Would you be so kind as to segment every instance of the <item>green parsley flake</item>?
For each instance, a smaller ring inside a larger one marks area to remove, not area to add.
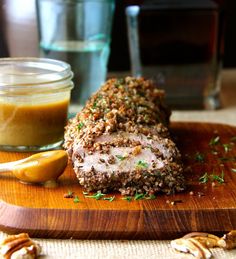
[[[209,175],[208,174],[207,172],[199,178],[199,182],[205,184],[203,183],[207,183],[210,180],[212,182],[216,181],[221,184],[225,182],[224,177],[224,173],[223,170],[220,176],[218,175],[213,174]]]
[[[199,178],[199,182],[202,183],[207,183],[209,179],[209,178],[207,171],[205,174],[200,177]]]
[[[224,173],[222,170],[221,176],[216,175],[212,174],[214,175],[211,175],[212,179],[212,181],[216,180],[217,182],[221,184],[225,182],[224,179]]]
[[[78,130],[80,131],[84,125],[83,121],[82,123],[81,121],[78,125]]]
[[[121,161],[125,160],[127,158],[125,156],[117,155],[115,156]]]
[[[97,107],[97,102],[95,101],[92,106],[93,109],[96,109]]]
[[[75,203],[79,203],[80,201],[78,196],[76,195],[73,201]]]
[[[141,168],[148,168],[148,163],[145,162],[141,160],[139,160],[136,165],[136,167]]]
[[[231,145],[229,144],[222,144],[223,147],[225,152],[226,153],[231,150]]]
[[[220,140],[220,138],[221,137],[218,136],[214,137],[210,140],[209,145],[211,145],[211,146],[219,144]]]
[[[98,200],[99,200],[104,196],[106,195],[100,192],[95,193],[97,194],[91,195],[85,195],[85,198],[92,198]]]
[[[127,201],[130,202],[132,201],[132,197],[131,196],[127,196],[120,199],[125,200]]]
[[[195,161],[200,162],[202,162],[203,163],[205,159],[205,158],[204,154],[202,154],[198,152],[195,154]]]
[[[231,168],[231,171],[235,173],[236,173],[236,168]]]
[[[103,200],[107,200],[111,202],[115,199],[115,196],[111,196],[113,197],[104,197]]]
[[[73,192],[69,190],[67,194],[69,196],[73,196]]]
[[[147,194],[139,193],[141,194],[136,193],[134,197],[134,200],[140,200],[145,199],[146,195]]]

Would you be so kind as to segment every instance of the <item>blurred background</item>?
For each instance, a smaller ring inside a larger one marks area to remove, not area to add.
[[[0,57],[15,56],[39,56],[37,22],[35,6],[35,0],[0,0]],[[139,0],[134,1],[130,0],[117,0],[113,25],[112,33],[111,54],[109,60],[109,65],[108,67],[110,71],[126,71],[130,69],[127,34],[125,11],[125,7],[131,4],[144,4],[151,1]],[[223,63],[224,67],[236,67],[236,34],[235,30],[236,20],[236,0],[214,0],[219,6],[223,13],[224,19],[224,34],[223,38],[224,44],[224,48]],[[159,2],[157,0],[151,2]]]
[[[139,17],[139,36],[142,66],[156,64],[164,66],[163,72],[171,70],[165,70],[166,63],[173,65],[185,64],[186,67],[182,66],[183,69],[178,72],[177,77],[187,68],[189,63],[194,63],[209,64],[215,71],[210,72],[202,77],[202,89],[199,88],[198,74],[194,72],[200,70],[193,67],[189,74],[191,79],[194,78],[197,80],[189,82],[192,87],[189,91],[193,90],[196,83],[196,92],[189,104],[181,102],[182,107],[173,102],[173,107],[182,108],[192,108],[207,107],[194,101],[196,96],[203,96],[206,88],[204,85],[209,85],[209,74],[216,76],[212,80],[213,84],[219,85],[218,80],[222,63],[224,68],[236,67],[236,34],[235,30],[236,20],[236,0],[135,0],[116,0],[115,14],[113,19],[111,49],[108,65],[108,70],[111,75],[126,75],[131,69],[125,8],[130,5],[141,5],[141,11]],[[36,7],[35,0],[0,0],[0,57],[39,56],[39,50]],[[177,94],[172,89],[177,88],[175,82],[175,77],[171,73],[172,82],[168,82],[169,85],[173,84],[173,88],[170,88],[169,93]],[[219,94],[219,86],[215,86],[218,90],[212,93],[213,98]],[[217,109],[220,105],[216,102],[209,109]],[[183,82],[187,84],[185,75],[179,85]],[[185,92],[186,97],[190,96],[190,92]],[[180,96],[181,100],[189,100]],[[218,64],[212,66],[214,61]],[[159,84],[163,78],[159,78]],[[201,69],[205,70],[204,65]]]

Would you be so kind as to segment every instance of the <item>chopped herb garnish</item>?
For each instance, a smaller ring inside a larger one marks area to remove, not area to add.
[[[225,182],[224,179],[224,174],[223,170],[220,176],[218,175],[213,174],[209,175],[208,174],[207,172],[202,176],[199,178],[199,182],[202,183],[207,183],[209,180],[210,178],[211,182],[216,181],[221,184]]]
[[[147,194],[139,193],[141,194],[136,193],[134,197],[134,200],[138,200],[145,199],[146,195]]]
[[[80,202],[79,197],[76,195],[74,198],[73,202],[76,203]]]
[[[130,202],[133,200],[131,199],[138,200],[144,200],[142,199],[148,200],[152,200],[156,199],[156,196],[153,194],[152,194],[148,196],[147,196],[146,192],[145,194],[143,193],[136,193],[134,197],[132,199],[132,196],[127,196],[120,199],[124,200],[128,200],[126,201]]]
[[[224,147],[225,154],[226,153],[231,150],[231,145],[229,144],[225,144],[221,145]]]
[[[141,168],[148,168],[148,163],[145,162],[141,160],[139,160],[136,165],[136,167]]]
[[[115,196],[111,196],[113,197],[104,197],[103,200],[107,200],[111,202],[115,199]]]
[[[231,168],[231,171],[235,173],[236,173],[236,168]]]
[[[115,156],[121,161],[122,161],[127,158],[125,156],[117,155]]]
[[[67,194],[69,196],[73,196],[73,192],[69,190]]]
[[[99,200],[104,196],[106,195],[100,192],[95,193],[97,194],[91,195],[85,195],[86,198],[92,198],[98,200]]]
[[[78,125],[78,130],[80,131],[84,125],[83,121],[82,123],[81,121]]]
[[[209,178],[207,171],[205,174],[200,177],[199,178],[199,182],[202,183],[207,183],[209,179]]]
[[[218,136],[214,137],[210,140],[209,145],[211,145],[211,146],[219,144],[220,140],[220,138],[221,137]]]
[[[92,106],[93,109],[97,108],[97,102],[95,100]]]
[[[88,195],[90,193],[83,191],[83,195]]]
[[[127,201],[130,202],[132,201],[132,197],[131,196],[127,196],[120,199],[125,200]]]
[[[195,154],[195,161],[200,162],[204,162],[205,158],[204,154],[202,154],[198,152]]]
[[[212,174],[214,175],[211,175],[212,179],[213,182],[215,180],[221,184],[224,183],[224,173],[222,170],[221,176],[216,175]]]

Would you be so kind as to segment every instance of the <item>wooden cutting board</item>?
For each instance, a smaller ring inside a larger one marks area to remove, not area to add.
[[[122,200],[120,195],[116,193],[107,195],[105,197],[116,196],[113,201],[85,198],[70,165],[66,169],[65,173],[59,178],[58,188],[45,188],[41,186],[21,184],[8,173],[0,175],[0,229],[9,233],[27,232],[33,237],[61,238],[98,239],[165,239],[174,238],[193,231],[201,231],[215,233],[226,232],[236,228],[236,171],[231,169],[236,169],[236,127],[218,124],[194,123],[172,123],[171,127],[172,135],[181,151],[186,169],[185,175],[188,183],[187,189],[184,193],[168,196],[160,193],[155,200]],[[28,156],[30,154],[20,153],[0,152],[0,162],[10,161]],[[71,191],[79,197],[79,202],[75,203],[72,198],[65,198],[64,195]],[[206,180],[208,175],[208,182],[200,183],[198,178],[206,174],[201,180]],[[223,179],[225,183],[220,183]]]

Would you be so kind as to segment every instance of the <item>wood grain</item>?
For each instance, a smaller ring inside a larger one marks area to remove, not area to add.
[[[236,173],[230,169],[236,168],[236,161],[231,158],[236,157],[236,142],[230,140],[236,133],[236,128],[228,125],[199,123],[179,123],[171,124],[172,135],[182,153],[184,165],[187,169],[185,174],[188,185],[187,190],[183,193],[167,196],[160,193],[155,200],[126,201],[121,199],[119,194],[108,194],[107,198],[115,195],[115,200],[111,202],[106,200],[97,200],[89,198],[85,198],[70,165],[66,169],[65,173],[60,177],[56,188],[47,188],[37,185],[26,185],[21,183],[8,173],[0,175],[0,229],[9,233],[27,232],[33,237],[64,238],[95,239],[165,239],[174,238],[191,231],[202,231],[214,233],[226,232],[236,228]],[[199,184],[199,178],[205,173],[221,176],[223,171],[225,182],[221,184],[216,181],[212,182],[211,180],[204,184]],[[0,152],[0,162],[12,161],[30,155],[25,153]],[[63,198],[68,191],[73,191],[79,198],[79,202],[74,204],[73,199]],[[220,136],[220,144],[211,146],[209,144],[210,140],[215,136]],[[204,154],[205,162],[199,162],[195,160],[197,152]],[[231,143],[227,152],[222,144]],[[216,150],[218,154],[212,154],[212,149]],[[226,157],[229,161],[220,161]]]

